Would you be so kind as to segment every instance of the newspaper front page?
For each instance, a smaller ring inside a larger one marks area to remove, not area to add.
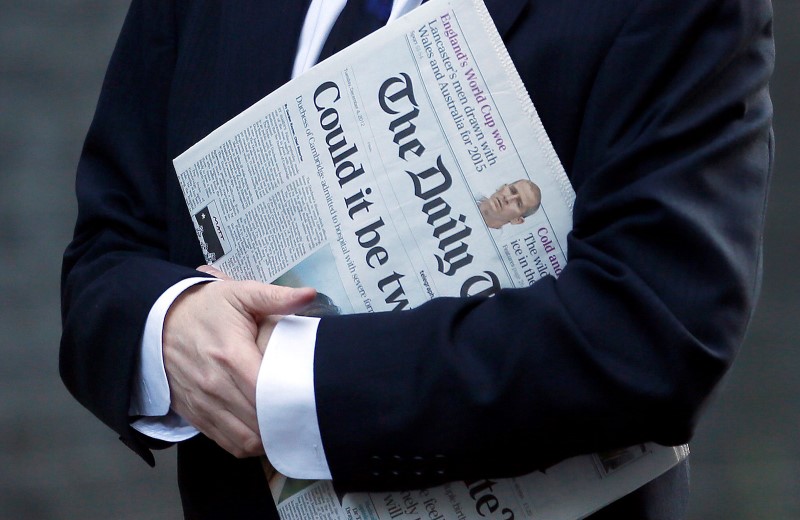
[[[318,315],[408,310],[438,296],[492,295],[503,287],[526,287],[546,276],[558,276],[566,264],[574,192],[485,6],[480,0],[432,0],[286,84],[219,128],[173,161],[207,261],[232,277],[316,288],[319,294],[312,312]],[[435,489],[405,493],[339,496],[329,482],[303,483],[274,479],[273,491],[283,520],[326,518],[403,518],[454,519],[482,517],[504,504],[496,518],[578,519],[654,478],[685,457],[685,450],[648,445],[632,448],[609,460],[627,460],[609,470],[598,455],[574,458],[546,471],[516,479],[451,484]]]

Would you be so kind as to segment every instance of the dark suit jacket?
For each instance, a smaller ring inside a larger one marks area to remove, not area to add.
[[[409,312],[323,318],[315,358],[315,382],[320,430],[334,480],[344,488],[414,488],[452,479],[507,476],[542,468],[569,456],[648,441],[672,445],[688,441],[701,407],[736,354],[758,292],[763,219],[771,155],[771,106],[766,87],[773,61],[770,4],[765,0],[488,0],[489,7],[577,193],[568,264],[559,279],[545,279],[527,289],[505,290],[491,299],[438,299]],[[203,261],[170,161],[210,131],[288,80],[306,4],[298,1],[134,0],[112,59],[77,174],[79,213],[74,239],[64,257],[61,375],[73,394],[151,464],[150,443],[130,428],[128,411],[132,373],[146,316],[157,296]],[[202,436],[179,447],[180,484],[187,515],[241,517],[269,506],[257,462],[233,460]],[[684,466],[662,479],[661,494],[671,506],[657,506],[666,519],[679,516],[687,484]],[[643,511],[657,502],[645,491],[628,500],[626,518],[651,518]]]

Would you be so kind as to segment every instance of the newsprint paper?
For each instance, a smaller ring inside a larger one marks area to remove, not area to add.
[[[253,105],[173,161],[207,261],[232,277],[316,288],[320,293],[313,312],[318,314],[395,311],[412,308],[438,296],[492,295],[501,287],[525,287],[546,276],[558,276],[564,267],[574,193],[487,10],[480,0],[433,0],[308,71]],[[272,479],[272,492],[283,520],[340,519],[454,520],[480,518],[572,520],[585,516],[651,480],[687,456],[687,447],[669,448],[648,444],[610,453],[582,456],[519,478],[452,483],[432,489],[390,493],[339,495],[329,481],[301,482],[277,476]],[[499,218],[513,199],[518,215]]]

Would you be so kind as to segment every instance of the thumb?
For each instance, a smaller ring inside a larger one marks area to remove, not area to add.
[[[242,310],[254,316],[261,318],[272,315],[282,315],[293,314],[301,310],[313,302],[316,297],[316,290],[312,288],[293,288],[267,284],[251,281],[245,282],[234,282],[236,286],[235,296]]]

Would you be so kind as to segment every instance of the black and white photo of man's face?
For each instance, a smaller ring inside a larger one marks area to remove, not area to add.
[[[480,212],[487,226],[497,230],[506,224],[522,224],[526,216],[530,216],[539,208],[541,201],[541,192],[536,184],[525,179],[502,185],[490,197],[482,199],[479,203]]]

